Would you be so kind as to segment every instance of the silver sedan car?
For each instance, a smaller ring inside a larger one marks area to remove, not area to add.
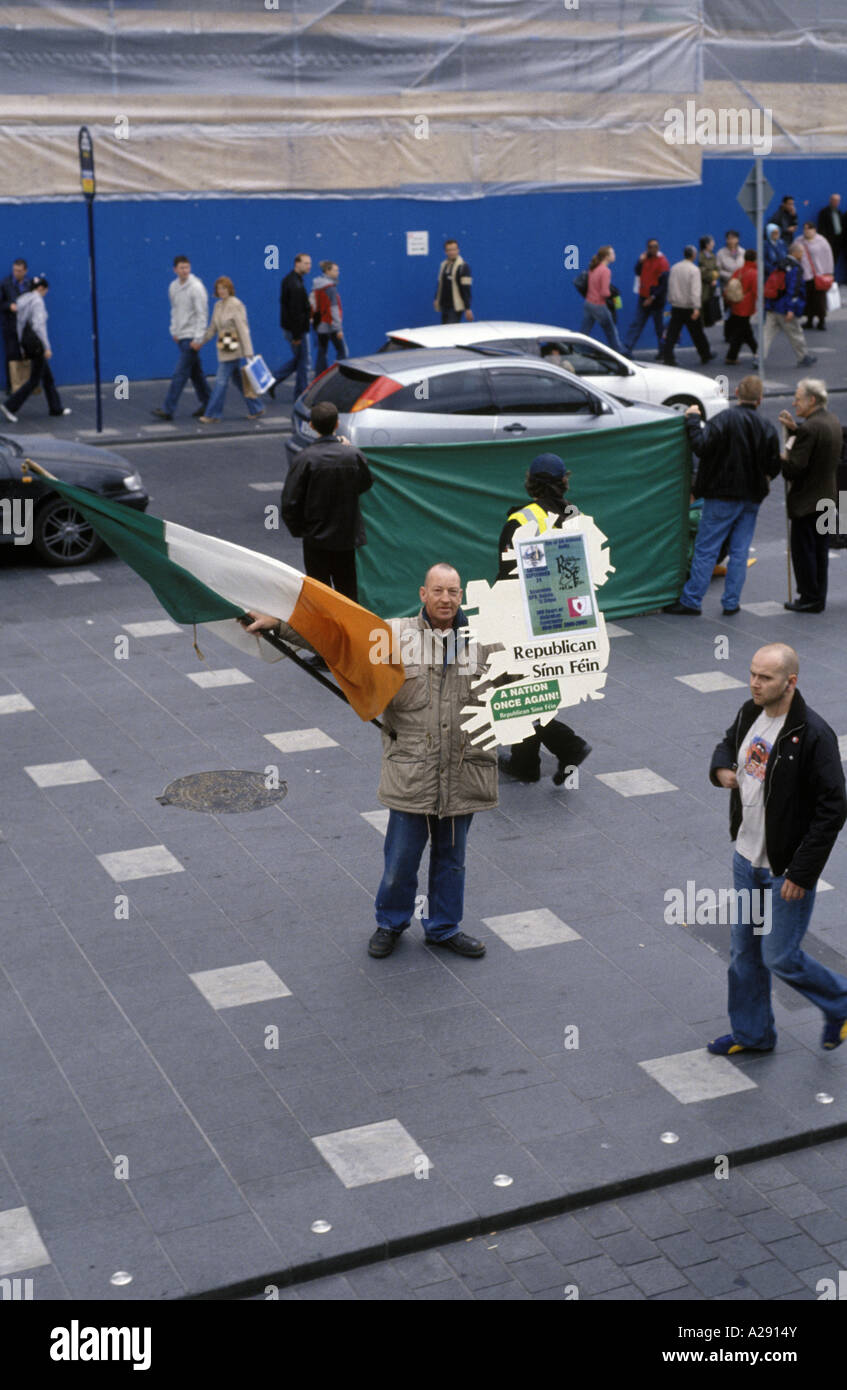
[[[674,413],[669,407],[623,400],[538,357],[489,355],[468,349],[415,350],[341,360],[319,376],[295,402],[292,417],[293,436],[286,443],[289,461],[317,436],[309,423],[310,408],[323,401],[333,402],[339,412],[339,431],[361,448],[409,444],[509,440],[571,433],[592,433],[666,418]]]

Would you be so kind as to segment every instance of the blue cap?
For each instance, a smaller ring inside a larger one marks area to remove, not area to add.
[[[551,453],[543,453],[532,460],[529,466],[529,476],[536,476],[541,474],[561,479],[569,474],[564,462],[558,455]]]

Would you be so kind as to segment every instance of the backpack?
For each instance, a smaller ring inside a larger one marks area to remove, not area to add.
[[[573,281],[574,286],[579,294],[585,299],[588,287],[588,270],[582,270]]]
[[[734,275],[728,282],[725,289],[724,294],[726,301],[731,304],[735,304],[741,301],[744,297],[745,292],[740,280]]]
[[[786,289],[786,279],[784,269],[774,269],[768,276],[764,285],[764,298],[767,300],[775,300],[779,299]]]

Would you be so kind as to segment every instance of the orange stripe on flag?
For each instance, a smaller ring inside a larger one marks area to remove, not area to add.
[[[306,639],[325,660],[355,712],[365,721],[379,716],[404,682],[405,676],[402,662],[394,656],[391,628],[388,623],[321,582],[306,577],[288,622],[293,629]],[[379,660],[380,647],[391,653],[391,661]]]

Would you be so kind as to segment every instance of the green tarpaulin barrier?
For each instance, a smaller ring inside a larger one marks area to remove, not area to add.
[[[360,603],[382,616],[401,616],[418,610],[418,589],[429,565],[446,560],[458,569],[464,583],[477,579],[496,580],[498,536],[514,504],[528,499],[523,484],[530,459],[543,452],[559,453],[571,470],[568,498],[593,519],[608,538],[614,573],[598,592],[600,607],[609,619],[645,613],[677,599],[685,580],[689,539],[690,453],[682,416],[676,415],[651,424],[599,431],[587,437],[581,433],[524,440],[363,449],[375,477],[374,487],[361,498],[369,542],[357,552]]]

